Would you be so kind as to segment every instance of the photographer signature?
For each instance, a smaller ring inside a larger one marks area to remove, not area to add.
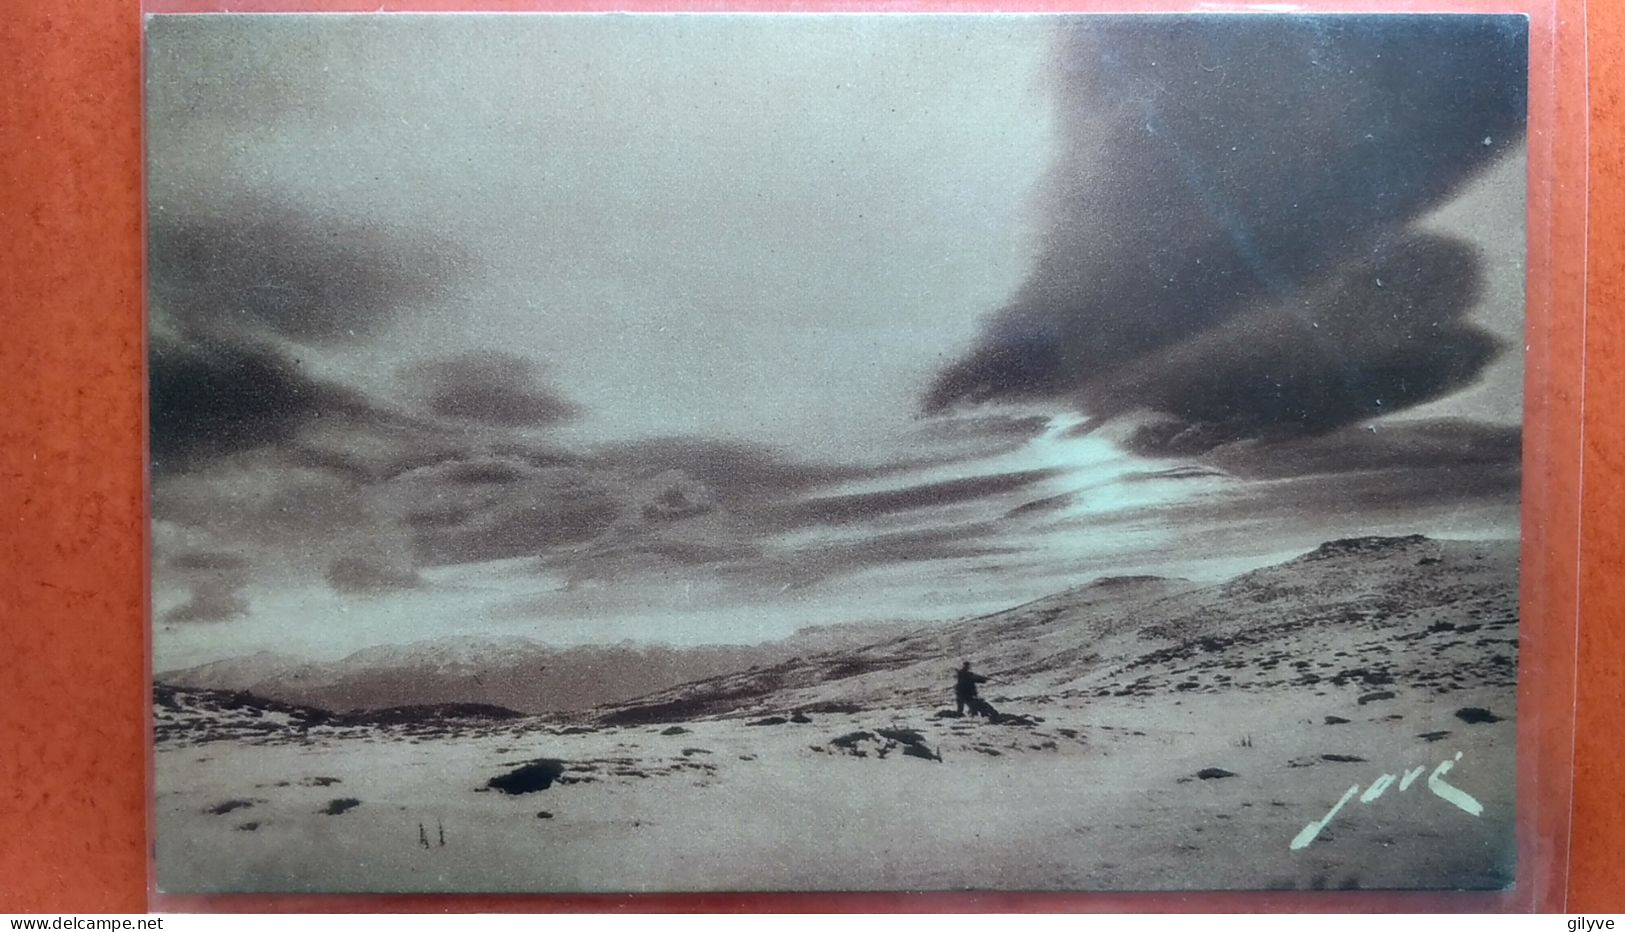
[[[1358,784],[1351,786],[1321,819],[1309,823],[1292,840],[1289,846],[1291,850],[1300,850],[1313,842],[1349,801],[1357,795],[1361,804],[1371,803],[1381,797],[1397,782],[1399,792],[1406,792],[1426,769],[1425,765],[1396,774],[1382,774],[1362,792]],[[1483,805],[1472,796],[1447,782],[1444,777],[1463,756],[1458,751],[1453,757],[1438,764],[1427,777],[1426,786],[1433,794],[1476,817],[1483,812]]]

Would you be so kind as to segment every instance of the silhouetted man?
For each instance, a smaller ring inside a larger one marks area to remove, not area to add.
[[[979,714],[988,715],[992,708],[978,698],[977,684],[987,682],[987,677],[971,672],[969,661],[965,661],[957,672],[955,691],[958,713],[963,716],[968,706],[973,716]]]

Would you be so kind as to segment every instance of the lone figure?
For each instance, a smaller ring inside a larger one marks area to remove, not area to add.
[[[978,697],[977,684],[987,682],[987,677],[971,672],[969,661],[965,661],[956,674],[955,695],[959,714],[964,715],[968,706],[971,716],[983,715],[991,719],[995,713],[991,706]]]

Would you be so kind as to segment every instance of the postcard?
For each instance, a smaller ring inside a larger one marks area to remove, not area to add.
[[[157,878],[164,892],[671,892],[675,891],[1505,889],[1514,878],[1528,29],[1525,17],[1492,15],[225,15],[152,16],[147,23],[150,441]]]

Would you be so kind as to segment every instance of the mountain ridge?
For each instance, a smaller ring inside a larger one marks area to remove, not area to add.
[[[801,654],[848,646],[908,628],[909,623],[859,623],[842,632],[825,625],[804,628],[783,639],[760,645],[703,645],[690,647],[622,642],[612,644],[556,647],[523,635],[456,635],[407,643],[366,646],[333,661],[315,661],[279,652],[263,651],[155,674],[157,685],[251,695],[267,700],[337,712],[465,704],[498,706],[529,714],[568,712],[634,697],[681,683],[733,670],[768,664]]]
[[[160,675],[157,684],[246,695],[339,713],[454,706],[509,708],[517,713],[582,715],[615,724],[675,721],[693,717],[809,712],[950,701],[951,670],[964,660],[991,677],[998,698],[1038,706],[1058,695],[1118,695],[1125,689],[1147,689],[1180,671],[1153,673],[1173,658],[1221,652],[1229,645],[1289,639],[1333,621],[1413,636],[1405,624],[1463,600],[1492,602],[1502,621],[1515,624],[1515,615],[1516,541],[1453,541],[1410,535],[1335,539],[1290,559],[1209,584],[1152,575],[1104,576],[1000,611],[934,625],[878,624],[810,629],[769,645],[695,647],[619,644],[557,649],[525,636],[457,636],[411,644],[368,647],[325,665],[266,651]]]
[[[1508,673],[1516,647],[1515,592],[1517,541],[1444,541],[1417,536],[1336,540],[1306,554],[1209,585],[1159,577],[1137,578],[1133,584],[1101,586],[1098,580],[1002,611],[912,632],[850,652],[799,658],[760,670],[728,673],[595,710],[606,724],[649,723],[699,715],[741,716],[927,704],[952,704],[952,670],[965,660],[989,678],[992,696],[1030,709],[1058,697],[1200,690],[1205,680],[1171,663],[1241,647],[1268,653],[1257,665],[1224,659],[1238,672],[1213,674],[1209,683],[1243,688],[1279,682],[1273,674],[1283,663],[1336,665],[1315,655],[1324,649],[1329,656],[1371,656],[1370,668],[1349,666],[1350,674],[1379,682],[1396,666],[1385,638],[1421,640],[1441,614],[1494,615],[1484,628],[1513,628],[1505,654],[1493,653],[1482,672],[1494,679]],[[1436,650],[1434,656],[1415,660],[1424,683],[1441,682],[1472,668],[1452,651]]]

